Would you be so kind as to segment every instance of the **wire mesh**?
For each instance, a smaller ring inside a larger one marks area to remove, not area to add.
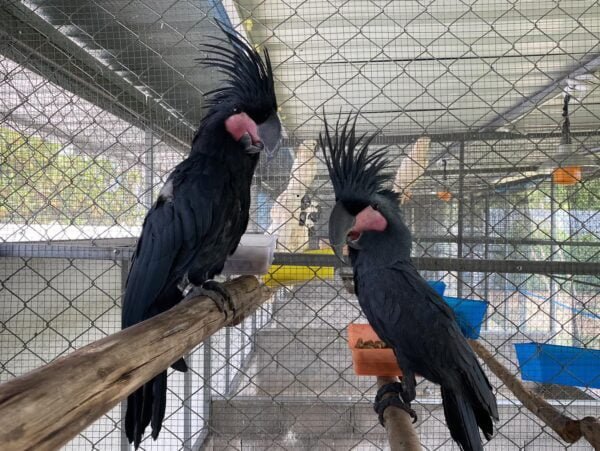
[[[378,134],[372,147],[386,146],[405,218],[413,233],[413,256],[439,265],[421,272],[428,281],[445,281],[448,296],[489,301],[480,339],[515,374],[520,373],[514,343],[533,342],[599,349],[600,158],[599,45],[600,4],[596,1],[571,2],[482,0],[473,2],[287,1],[259,0],[79,1],[27,0],[0,4],[0,297],[0,382],[12,378],[120,329],[120,298],[132,245],[139,234],[143,217],[171,169],[187,154],[191,136],[202,115],[202,94],[218,85],[219,77],[196,63],[201,43],[216,33],[215,18],[237,27],[257,48],[268,47],[275,69],[276,87],[286,139],[276,158],[257,167],[249,231],[277,234],[277,259],[263,280],[276,291],[272,299],[242,325],[219,332],[188,356],[189,373],[170,373],[167,418],[158,441],[144,440],[142,449],[386,449],[390,446],[370,406],[375,393],[374,378],[355,376],[345,331],[348,324],[366,322],[354,295],[351,277],[328,263],[327,222],[334,200],[325,167],[315,147],[323,113],[359,111],[358,130]],[[500,403],[499,431],[489,446],[495,449],[563,449],[568,446],[529,412],[496,377],[489,375]],[[445,426],[438,387],[419,379],[416,404],[420,439],[427,450],[456,449]],[[563,412],[576,418],[599,415],[598,388],[556,384],[526,383]],[[77,437],[64,449],[125,450],[120,405]],[[564,94],[570,95],[570,135],[562,134]],[[461,260],[488,262],[493,271],[464,271]],[[518,261],[518,270],[507,272],[505,261]],[[303,262],[289,265],[284,258],[293,254]],[[547,261],[548,272],[532,264]],[[588,449],[582,441],[568,449]],[[555,269],[567,262],[568,272]]]

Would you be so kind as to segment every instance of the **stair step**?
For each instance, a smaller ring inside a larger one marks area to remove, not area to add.
[[[240,373],[232,393],[247,396],[271,396],[346,397],[372,399],[375,392],[375,377],[355,376],[352,366],[352,355],[347,343],[345,330],[330,328],[306,328],[298,330],[289,329],[281,328],[265,328],[258,331],[254,339],[255,346],[253,354],[244,371]],[[514,363],[516,359],[513,346],[503,335],[485,334],[481,339],[491,341],[500,348],[498,359],[512,371],[518,371]],[[417,396],[421,398],[430,398],[439,397],[439,387],[418,377]],[[494,387],[500,387],[500,394],[510,399],[515,398],[494,375],[486,371]],[[576,399],[575,395],[562,397],[562,399]],[[561,390],[554,390],[555,394]]]
[[[298,399],[282,397],[275,401],[269,398],[240,396],[232,399],[214,399],[211,408],[211,428],[212,434],[209,444],[216,449],[266,449],[272,446],[313,449],[320,448],[349,449],[362,443],[366,449],[381,449],[386,446],[387,440],[384,429],[379,425],[371,403],[335,400],[327,398],[319,399]],[[544,444],[550,449],[557,449],[560,444],[546,427],[547,433],[540,434],[542,424],[532,414],[516,405],[500,405],[499,412],[501,420],[498,426],[500,431],[493,441],[493,449],[515,449],[519,447],[529,449],[535,442],[535,450]],[[413,406],[420,419],[415,425],[426,449],[459,449],[450,443],[442,406],[437,402],[415,402]],[[570,406],[570,414],[579,418],[595,413],[593,405]],[[577,446],[571,449],[581,449]]]
[[[312,451],[317,450],[338,450],[383,451],[391,450],[386,435],[364,437],[360,436],[350,436],[342,438],[312,437],[304,437],[291,434],[276,436],[265,436],[261,438],[241,438],[237,436],[211,436],[202,451],[221,451],[292,450]],[[498,435],[485,445],[485,450],[506,451],[522,450],[527,451],[552,450],[566,450],[566,444],[558,439],[543,434],[531,440],[525,439],[514,440]],[[421,432],[421,442],[425,451],[459,451],[459,447],[452,441],[446,431],[439,429],[434,432],[435,436],[430,436],[424,439]],[[590,451],[590,445],[582,438],[578,443],[568,445],[568,451]]]

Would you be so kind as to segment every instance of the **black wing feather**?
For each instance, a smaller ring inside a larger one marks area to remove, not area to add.
[[[481,445],[470,446],[478,435],[471,427],[476,423],[488,438],[493,434],[492,418],[498,419],[497,405],[491,386],[474,353],[461,332],[452,310],[435,291],[425,282],[411,263],[403,260],[393,266],[355,275],[361,295],[360,304],[369,322],[380,337],[394,349],[400,367],[408,369],[442,386],[445,394],[445,409],[462,409],[446,420],[454,438],[461,440],[466,449],[477,449]],[[373,290],[366,287],[378,287]]]
[[[186,177],[176,170],[169,180],[177,186],[172,200],[159,200],[149,212],[144,223],[143,230],[133,259],[123,303],[122,327],[128,327],[164,311],[176,304],[182,298],[176,284],[194,263],[203,241],[211,242],[215,239],[210,235],[213,230],[213,209],[224,192],[224,178],[219,177],[208,180],[199,177],[202,173],[188,172]],[[157,436],[164,417],[166,398],[166,371],[155,377],[129,396],[126,423],[126,432],[129,439],[137,446],[141,441],[145,427],[151,422],[153,436]],[[198,172],[205,171],[212,166],[208,163],[199,166]],[[177,368],[185,368],[185,363],[178,362]],[[185,180],[180,184],[176,184],[179,178]],[[194,192],[193,196],[186,195],[188,191]]]
[[[156,299],[167,283],[179,252],[182,246],[183,236],[179,219],[176,213],[174,204],[161,202],[152,208],[145,219],[142,233],[132,260],[127,282],[127,287],[123,301],[122,327],[125,328],[142,321],[147,318],[148,309]],[[152,274],[151,279],[146,276]]]

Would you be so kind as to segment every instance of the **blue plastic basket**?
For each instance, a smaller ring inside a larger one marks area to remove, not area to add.
[[[600,388],[600,350],[575,347],[536,343],[514,343],[523,380],[563,385],[596,388]]]
[[[443,296],[446,288],[446,284],[442,281],[427,281],[428,284],[441,296]]]
[[[464,336],[470,339],[477,339],[479,336],[482,324],[485,317],[488,304],[488,302],[479,300],[473,300],[443,296],[446,303],[451,307],[455,314],[457,322]]]

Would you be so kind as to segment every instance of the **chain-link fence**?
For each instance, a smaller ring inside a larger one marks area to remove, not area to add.
[[[276,88],[286,135],[284,146],[270,163],[261,161],[254,180],[250,230],[279,236],[274,265],[264,280],[276,290],[272,300],[240,326],[219,332],[188,356],[190,372],[170,374],[167,417],[158,441],[144,440],[143,449],[384,449],[388,444],[371,406],[375,391],[373,378],[355,376],[345,331],[349,323],[366,322],[354,295],[349,268],[334,269],[327,251],[327,221],[334,197],[323,162],[315,147],[323,113],[359,111],[358,130],[380,133],[373,146],[387,145],[402,200],[403,214],[414,235],[413,255],[426,280],[446,282],[446,295],[490,302],[480,339],[515,374],[520,373],[514,343],[531,342],[600,349],[600,157],[600,4],[596,1],[394,1],[152,0],[74,1],[32,0],[0,2],[0,297],[0,381],[8,380],[120,329],[120,299],[131,252],[145,214],[169,172],[187,153],[191,136],[202,115],[203,93],[217,86],[219,76],[195,62],[203,54],[199,45],[217,33],[215,18],[238,28],[256,47],[268,47],[275,68]],[[495,449],[562,449],[567,445],[522,405],[497,378],[491,377],[501,410],[497,434],[489,446]],[[456,449],[446,428],[438,388],[420,380],[417,395],[418,431],[425,449]],[[565,413],[576,418],[599,415],[598,379],[587,387],[556,384],[551,380],[527,385]],[[119,406],[81,434],[65,449],[126,450]],[[588,449],[580,442],[569,449]],[[570,126],[565,128],[565,104]]]

